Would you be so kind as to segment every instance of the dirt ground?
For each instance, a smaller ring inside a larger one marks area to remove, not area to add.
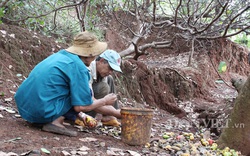
[[[5,111],[1,111],[2,118],[0,123],[1,127],[0,131],[1,133],[0,151],[9,152],[14,152],[18,154],[26,153],[30,151],[37,155],[47,155],[39,150],[42,148],[45,148],[51,152],[51,155],[61,155],[62,151],[66,151],[70,152],[75,151],[79,151],[80,148],[84,146],[88,147],[91,150],[85,150],[89,153],[86,155],[107,155],[107,150],[110,148],[118,148],[126,154],[126,150],[139,151],[144,147],[140,146],[130,146],[122,142],[120,138],[120,134],[116,138],[105,133],[101,133],[100,129],[96,130],[83,131],[79,131],[77,137],[70,137],[54,134],[49,133],[41,131],[39,128],[34,127],[20,118],[16,118],[14,115],[9,113]],[[95,138],[95,141],[90,141],[86,142],[80,140],[85,140],[88,138]],[[78,128],[71,126],[66,126],[71,129],[78,130]],[[13,103],[8,105],[13,109]],[[118,131],[120,133],[120,128]],[[108,132],[108,130],[105,131]]]
[[[152,132],[150,140],[150,147],[146,147],[145,145],[135,146],[128,145],[121,140],[121,128],[105,127],[102,126],[94,130],[83,129],[70,125],[65,125],[70,129],[78,131],[78,137],[69,137],[45,132],[38,128],[31,125],[15,115],[18,114],[11,111],[1,110],[0,113],[2,117],[0,119],[0,154],[1,156],[1,151],[7,153],[13,152],[19,155],[49,155],[41,149],[44,148],[50,152],[50,155],[124,155],[168,155],[168,152],[159,146],[158,144],[161,140],[164,133],[167,132],[174,132],[176,136],[185,132],[187,133],[191,132],[195,134],[197,140],[193,142],[193,144],[200,141],[198,131],[193,129],[193,123],[199,125],[196,112],[191,111],[196,105],[204,109],[204,105],[209,105],[209,107],[218,107],[219,103],[207,102],[200,99],[192,99],[194,100],[178,103],[182,106],[186,108],[190,120],[177,118],[163,110],[155,109],[152,123]],[[234,99],[237,94],[234,90],[222,84],[223,85],[218,85],[218,88],[213,90],[214,96],[220,103],[223,97],[229,100]],[[11,110],[16,111],[15,103],[13,101],[5,102],[1,98],[1,106],[12,108]],[[121,104],[124,106],[129,106],[130,102]],[[199,128],[203,133],[206,129],[204,128]],[[225,102],[219,106],[225,107]],[[214,140],[216,140],[217,136],[214,136]],[[174,155],[179,155],[175,153]]]
[[[162,97],[160,92],[152,92],[148,91],[148,86],[144,86],[141,94],[148,95],[143,98],[149,103],[142,106],[154,109],[154,116],[152,120],[151,136],[148,144],[137,146],[132,146],[125,143],[121,140],[121,127],[117,128],[100,126],[94,130],[84,129],[71,125],[65,125],[69,128],[78,131],[78,137],[69,137],[45,132],[38,128],[31,125],[18,116],[18,112],[14,101],[13,96],[18,86],[28,74],[33,67],[35,63],[40,61],[50,54],[65,46],[55,42],[52,38],[47,38],[41,35],[13,26],[1,25],[0,30],[0,57],[1,55],[0,85],[0,155],[101,155],[180,155],[186,152],[188,147],[183,145],[182,148],[169,150],[165,144],[170,142],[163,139],[163,134],[167,132],[173,132],[175,136],[184,135],[184,133],[193,133],[196,139],[192,140],[179,141],[183,144],[199,144],[200,155],[205,155],[202,151],[207,151],[211,149],[206,147],[201,148],[200,139],[204,132],[210,131],[210,129],[205,127],[200,126],[203,120],[200,120],[200,115],[207,110],[213,111],[224,110],[231,111],[234,99],[237,97],[237,92],[232,86],[230,82],[230,77],[241,77],[245,78],[249,70],[245,60],[242,61],[244,66],[240,65],[235,58],[229,66],[231,72],[224,73],[221,78],[214,71],[212,65],[208,65],[208,57],[197,55],[196,59],[200,60],[199,71],[185,67],[187,62],[188,54],[184,53],[180,55],[171,57],[166,57],[160,53],[141,58],[140,61],[145,63],[152,71],[156,68],[167,68],[171,70],[165,70],[159,69],[160,76],[167,73],[177,73],[177,75],[184,75],[192,80],[191,82],[195,87],[189,85],[184,82],[183,83],[191,88],[190,92],[184,89],[174,90],[178,84],[168,87],[174,91],[168,92],[171,99]],[[185,117],[169,113],[169,110],[174,108],[164,107],[166,100],[174,102],[172,106],[179,108],[185,112]],[[120,107],[131,107],[135,104],[131,97],[125,97],[121,95],[119,103]],[[210,136],[215,142],[218,137],[210,132]],[[215,62],[221,59],[215,55],[211,58]],[[158,97],[161,101],[150,98],[151,94]],[[162,82],[156,83],[156,87],[162,87]],[[178,96],[169,94],[173,92],[178,93]],[[180,69],[181,73],[177,72],[172,69]],[[228,54],[220,53],[224,58]],[[179,140],[172,139],[175,144]],[[155,72],[148,71],[148,75]],[[120,87],[119,94],[123,93]],[[132,62],[132,64],[139,66],[138,64]],[[224,82],[219,79],[222,78],[226,81]],[[159,80],[159,77],[152,79]],[[210,75],[206,77],[205,73]]]

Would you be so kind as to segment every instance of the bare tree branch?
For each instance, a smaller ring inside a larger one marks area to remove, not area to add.
[[[191,47],[191,43],[196,46],[192,49],[195,50],[196,47],[202,48],[201,44],[204,39],[209,40],[234,36],[243,32],[249,35],[250,22],[249,24],[250,2],[246,0],[242,1],[223,0],[210,0],[206,1],[200,0],[189,0],[185,1],[181,0],[164,0],[166,1],[148,0],[139,1],[135,0],[126,0],[118,4],[117,1],[112,2],[108,1],[95,2],[87,0],[74,0],[72,1],[63,1],[64,5],[61,7],[53,7],[54,3],[47,1],[48,4],[52,9],[42,14],[36,16],[39,12],[31,10],[27,13],[30,15],[24,18],[23,17],[18,20],[11,20],[14,22],[23,22],[31,18],[39,18],[52,14],[54,26],[52,30],[57,28],[56,21],[60,15],[58,11],[70,9],[75,7],[72,17],[76,15],[82,31],[86,29],[84,23],[86,15],[89,11],[88,6],[94,6],[89,4],[94,3],[101,7],[99,11],[103,13],[102,17],[109,16],[113,17],[122,28],[120,33],[128,43],[127,48],[120,53],[124,56],[135,52],[136,58],[137,58],[147,50],[153,49],[170,48],[174,48],[178,49],[174,43],[177,38],[181,39]],[[39,5],[41,4],[37,1],[26,0],[27,4],[32,8],[32,4]],[[108,22],[101,25],[112,25]],[[0,4],[3,4],[9,2],[6,0]],[[10,15],[8,20],[14,19]],[[39,24],[40,21],[34,21]],[[18,11],[23,13],[24,10]]]
[[[175,13],[174,24],[177,25],[177,23],[178,11],[181,6],[182,2],[182,0],[180,0],[178,5],[175,11]]]
[[[150,36],[150,32],[167,32],[167,30],[176,30],[176,36],[179,36],[183,39],[188,42],[192,42],[193,51],[201,43],[197,40],[204,40],[205,39],[210,40],[229,37],[236,35],[242,32],[249,32],[250,23],[247,20],[247,12],[249,9],[250,2],[248,2],[243,8],[243,4],[239,3],[232,3],[231,0],[226,0],[222,1],[216,0],[211,0],[206,2],[197,0],[188,0],[184,5],[182,0],[168,0],[167,7],[169,9],[166,9],[166,5],[163,6],[159,1],[151,1],[151,5],[144,6],[144,2],[142,5],[134,0],[131,0],[134,5],[127,11],[134,17],[135,21],[135,25],[140,26],[140,29],[131,27],[124,18],[120,21],[116,16],[116,20],[124,27],[131,32],[134,37],[133,39],[138,39],[137,42],[131,42],[127,49],[123,50],[120,55],[127,55],[135,52],[137,57],[139,56],[138,52],[139,50],[141,55],[146,50],[149,48],[153,48],[157,49],[164,48],[170,48],[174,43],[165,41],[172,41],[175,35],[169,36],[168,35],[160,36],[161,33],[158,33],[155,37],[156,41],[147,41],[146,43],[139,45],[142,38],[147,38],[147,36]],[[145,14],[143,18],[143,14],[148,13],[148,10],[151,10],[151,18],[147,18]],[[230,30],[234,30],[234,32],[229,34]],[[246,16],[242,16],[245,12]],[[151,9],[146,7],[151,6]],[[158,13],[160,9],[161,13]],[[197,42],[199,44],[193,44]]]
[[[200,30],[194,34],[205,32],[203,31],[205,31],[210,28],[213,23],[219,19],[225,10],[228,4],[228,2],[226,2],[224,6],[222,8],[220,13],[207,25],[204,29]]]
[[[222,36],[224,37],[228,35],[226,35],[231,25],[237,17],[238,17],[242,14],[247,10],[250,8],[250,6],[247,6],[241,10],[236,16],[235,14],[235,18],[234,16],[230,21],[230,22],[227,26],[225,30],[223,35]],[[241,32],[244,30],[240,31]]]
[[[11,0],[4,0],[6,1],[2,1],[0,4],[0,8],[6,6],[6,4]]]
[[[81,2],[74,4],[72,4],[60,7],[52,10],[44,14],[39,15],[35,16],[28,16],[25,18],[18,20],[13,20],[5,18],[7,20],[11,22],[19,22],[24,21],[31,18],[37,18],[44,17],[54,12],[56,12],[62,9],[68,8],[83,4],[87,2],[87,0],[86,1],[82,0]]]

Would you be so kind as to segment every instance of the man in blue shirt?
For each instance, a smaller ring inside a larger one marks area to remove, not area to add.
[[[92,101],[92,93],[89,84],[90,77],[88,68],[87,68],[97,55],[101,54],[107,47],[107,43],[98,41],[94,34],[87,32],[82,32],[74,37],[73,45],[68,48],[53,54],[35,66],[35,67],[31,72],[26,80],[25,79],[18,89],[15,95],[15,99],[18,110],[23,119],[24,119],[31,123],[43,124],[42,130],[70,136],[77,136],[77,132],[67,129],[63,124],[64,119],[67,118],[73,114],[76,115],[80,112],[87,112],[100,107],[112,105],[117,99],[116,94],[107,94],[104,98]],[[121,115],[119,111],[108,110],[106,113],[104,108],[102,113],[114,116],[121,119]],[[80,116],[85,123],[85,116]]]

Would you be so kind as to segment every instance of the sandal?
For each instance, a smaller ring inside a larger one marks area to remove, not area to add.
[[[83,128],[86,127],[86,126],[82,120],[78,118],[75,120],[75,124],[83,127]]]
[[[122,124],[115,119],[110,119],[112,120],[106,121],[107,122],[102,121],[102,124],[105,126],[111,126],[118,127]]]
[[[60,127],[50,123],[49,124],[45,124],[42,128],[43,131],[51,132],[53,133],[65,135],[74,137],[77,136],[77,132],[72,130],[70,130],[66,128]]]

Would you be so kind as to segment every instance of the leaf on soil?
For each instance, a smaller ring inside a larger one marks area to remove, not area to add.
[[[61,139],[58,137],[56,137],[52,138],[58,141]]]
[[[122,149],[116,148],[108,147],[108,150],[117,152],[124,151]]]
[[[18,156],[18,154],[12,152],[6,153],[2,151],[0,151],[0,155],[3,156]]]
[[[70,153],[66,151],[62,151],[63,156],[70,156],[71,154]]]
[[[90,142],[97,141],[97,139],[95,138],[89,137],[85,137],[87,138],[79,138],[80,141],[85,142]]]
[[[41,151],[47,154],[50,154],[50,151],[44,148],[41,148]]]
[[[12,114],[17,113],[11,108],[7,107],[6,106],[5,111]]]
[[[78,151],[74,150],[70,152],[72,156],[73,155],[76,155],[78,153],[76,152]]]
[[[5,107],[0,105],[0,111],[5,110]]]
[[[9,102],[12,101],[12,98],[5,98],[5,100],[4,98],[5,102]]]
[[[221,73],[225,72],[227,68],[226,62],[222,61],[221,61],[218,68],[218,72]]]
[[[4,30],[0,30],[0,32],[5,35],[6,35],[7,32]]]
[[[83,155],[87,155],[89,153],[86,151],[78,151],[77,154],[81,156]]]
[[[86,151],[91,149],[85,146],[83,146],[77,150],[82,151]]]
[[[16,74],[17,77],[21,77],[23,75],[21,74]]]
[[[21,115],[17,114],[15,114],[16,119],[17,118],[21,118]]]
[[[18,138],[14,138],[7,141],[8,142],[16,141],[17,140],[21,140],[23,138],[19,137],[16,137]]]
[[[106,154],[107,152],[107,155],[111,155],[115,156],[116,155],[120,155],[111,150],[107,150]]]
[[[108,149],[106,153],[108,154],[106,155],[125,155],[125,152],[124,154],[123,149],[116,148],[108,147]],[[117,154],[118,151],[119,154]]]
[[[100,145],[101,147],[105,147],[106,143],[105,142],[101,142]]]
[[[134,151],[128,150],[127,151],[133,156],[142,156],[140,154]]]
[[[15,94],[17,92],[13,91],[10,91],[10,93]]]
[[[0,118],[3,118],[3,116],[4,115],[0,114]]]
[[[10,37],[15,38],[15,34],[9,34]]]
[[[27,152],[21,154],[20,156],[25,156],[34,154],[35,155],[40,155],[40,151],[38,150],[31,150]]]
[[[215,82],[219,84],[224,83],[224,81],[220,79],[216,80]]]

